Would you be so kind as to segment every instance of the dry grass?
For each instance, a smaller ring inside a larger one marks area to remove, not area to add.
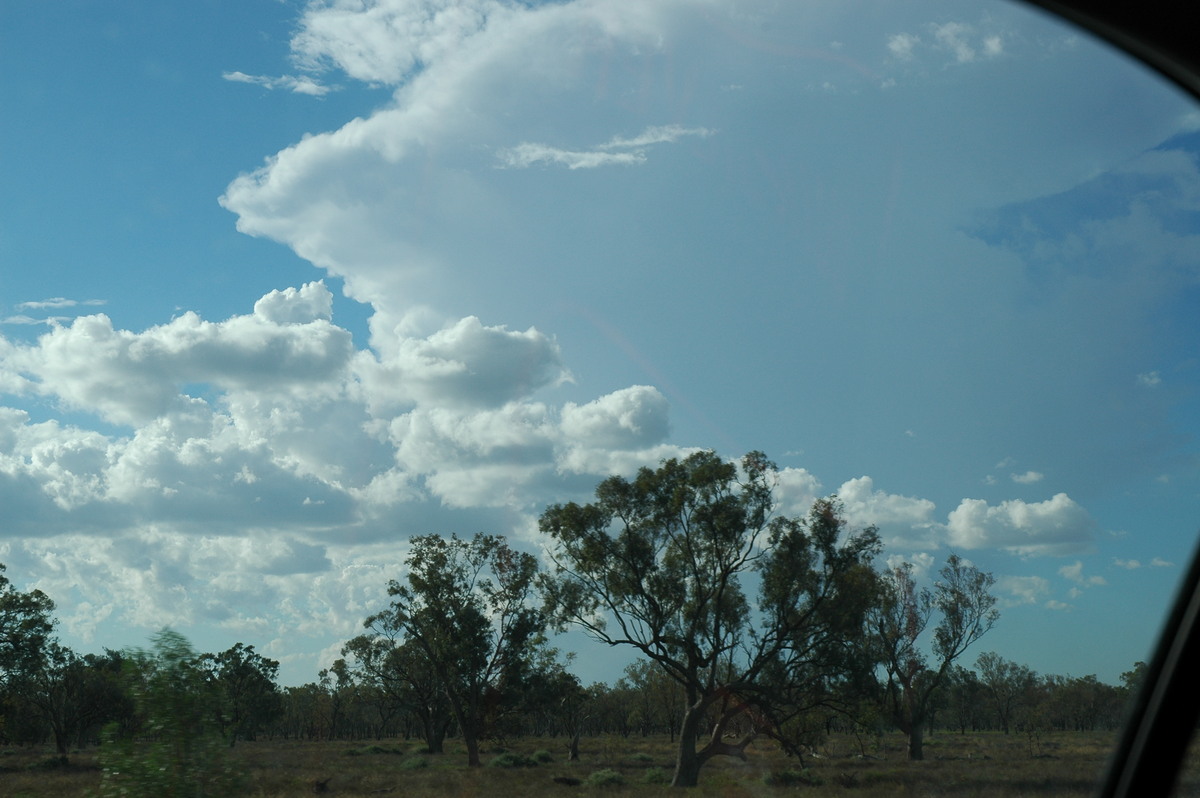
[[[394,740],[369,743],[278,741],[240,744],[230,753],[249,771],[248,795],[269,798],[320,795],[352,797],[388,795],[502,797],[506,796],[619,795],[658,796],[678,793],[658,781],[672,772],[673,750],[667,738],[585,738],[579,763],[566,762],[563,740],[542,739],[518,740],[508,743],[508,767],[466,768],[464,752],[451,740],[443,756],[422,755],[418,743]],[[982,733],[963,735],[940,734],[927,741],[925,762],[906,762],[903,738],[893,734],[874,742],[864,758],[854,738],[833,738],[802,773],[798,763],[765,744],[751,748],[748,763],[721,758],[702,770],[700,787],[688,794],[726,798],[802,794],[806,796],[856,798],[883,796],[1087,796],[1093,794],[1113,738],[1104,734],[1057,734],[1033,743],[1025,736]],[[93,750],[75,753],[67,767],[36,767],[52,758],[46,752],[17,749],[0,754],[0,795],[24,798],[83,796],[97,787],[100,777]],[[624,784],[597,787],[586,783],[590,775],[605,770],[617,774]],[[484,754],[484,764],[504,753],[495,745]],[[562,779],[584,782],[576,786],[562,784]],[[1195,767],[1187,780],[1195,786]]]

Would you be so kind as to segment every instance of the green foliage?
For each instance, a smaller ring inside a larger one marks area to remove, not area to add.
[[[423,757],[418,756],[405,759],[400,765],[400,769],[405,770],[418,770],[428,767],[429,763],[427,759]]]
[[[528,757],[514,752],[505,752],[496,756],[488,763],[489,767],[502,768],[511,768],[534,767],[539,764],[538,760],[532,757]]]
[[[766,786],[779,787],[787,787],[803,785],[812,786],[819,786],[824,783],[822,779],[813,775],[808,769],[800,771],[785,769],[784,770],[770,771],[764,774],[762,780]]]
[[[388,591],[393,600],[389,608],[367,619],[364,625],[374,633],[355,640],[353,653],[381,673],[389,671],[415,688],[417,684],[397,670],[402,667],[420,671],[447,698],[464,740],[470,765],[479,766],[479,744],[501,715],[516,708],[521,703],[522,689],[536,670],[545,647],[544,618],[532,599],[538,561],[532,555],[515,551],[501,537],[478,534],[471,540],[433,536],[413,537],[405,582],[390,581]]]
[[[873,664],[864,645],[866,613],[875,599],[877,577],[870,563],[880,547],[874,528],[853,532],[847,527],[836,499],[818,500],[807,519],[776,516],[773,492],[778,468],[760,452],[751,452],[734,464],[709,451],[664,461],[656,471],[643,467],[632,481],[614,475],[597,485],[595,503],[555,505],[543,512],[539,526],[554,542],[550,555],[556,569],[541,580],[548,610],[559,628],[574,624],[604,644],[633,646],[677,688],[663,691],[658,703],[641,707],[643,719],[659,713],[674,700],[683,708],[675,784],[693,786],[701,765],[715,754],[743,757],[753,736],[788,729],[793,718],[830,702],[867,680]],[[746,720],[741,737],[727,740],[724,735],[734,721]],[[701,727],[709,729],[708,741],[697,750]]]
[[[592,772],[583,782],[588,786],[597,787],[623,786],[626,782],[625,778],[618,772],[612,769],[606,768]]]
[[[231,746],[238,739],[253,740],[259,730],[278,717],[282,710],[281,696],[275,681],[280,663],[257,654],[252,646],[245,646],[239,642],[228,650],[215,654],[204,654],[199,659],[199,667],[215,691],[219,699],[215,706],[215,720]]]
[[[904,563],[886,572],[881,583],[880,601],[870,610],[874,649],[886,676],[884,700],[894,723],[909,736],[909,758],[917,760],[923,759],[923,731],[935,697],[946,681],[952,665],[965,651],[992,628],[1000,614],[994,607],[996,599],[989,591],[995,579],[952,553],[939,573],[941,577],[932,590],[917,587],[911,564]],[[932,634],[934,662],[930,665],[920,645],[928,624],[935,613],[940,617]]]
[[[647,770],[641,778],[641,782],[645,784],[660,785],[669,784],[671,780],[671,774],[666,770],[660,767],[652,767]]]
[[[388,748],[373,744],[360,748],[350,749],[345,752],[348,756],[392,755],[401,755],[405,753],[402,749],[396,748]]]
[[[532,758],[537,762],[543,764],[553,762],[553,755],[547,749],[539,749],[532,754]]]
[[[133,651],[127,656],[126,685],[134,700],[138,718],[137,728],[123,737],[114,723],[106,732],[100,755],[102,770],[99,798],[195,798],[236,794],[242,777],[226,758],[226,748],[216,730],[210,727],[214,704],[219,700],[199,669],[196,656],[185,637],[166,628],[153,637],[153,651]]]

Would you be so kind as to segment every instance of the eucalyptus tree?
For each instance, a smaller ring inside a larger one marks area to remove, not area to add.
[[[36,589],[26,592],[18,591],[4,574],[5,566],[0,563],[0,687],[4,687],[38,669],[43,660],[46,647],[50,642],[55,623],[53,618],[54,602],[43,592]]]
[[[413,537],[405,580],[389,582],[390,607],[364,621],[370,637],[382,637],[401,645],[411,641],[413,654],[419,654],[436,677],[460,729],[471,766],[480,766],[479,743],[496,716],[516,705],[523,682],[536,665],[545,643],[545,620],[534,599],[534,581],[538,570],[536,557],[512,549],[502,537],[479,534],[470,540],[432,536]]]
[[[909,738],[908,756],[912,760],[923,760],[923,733],[935,695],[945,682],[951,666],[981,637],[992,628],[999,615],[994,606],[997,599],[989,592],[995,578],[953,554],[939,571],[940,577],[933,589],[918,587],[911,564],[905,563],[889,570],[884,575],[881,599],[872,610],[870,620],[878,658],[886,678],[883,699],[893,721]],[[922,649],[923,635],[936,612],[938,620],[932,631],[932,663]]]
[[[217,721],[230,746],[234,745],[237,739],[254,740],[258,732],[273,723],[283,711],[282,696],[276,682],[280,662],[265,657],[256,652],[253,645],[247,646],[239,642],[229,649],[216,654],[207,653],[198,657],[198,667],[215,688],[218,699],[214,708]]]
[[[977,659],[976,664],[979,670],[979,678],[987,693],[998,724],[1005,734],[1010,733],[1014,721],[1023,705],[1030,703],[1034,696],[1034,689],[1038,681],[1037,674],[1026,666],[1005,659],[994,652],[983,652]]]
[[[123,657],[119,652],[107,651],[103,655],[89,654],[81,656],[52,639],[44,645],[38,667],[25,674],[16,685],[18,703],[43,721],[53,737],[57,754],[65,760],[70,745],[80,743],[82,738],[90,732],[97,733],[102,726],[132,713],[131,702],[122,689],[121,678]]]
[[[819,500],[805,520],[775,514],[776,466],[760,452],[750,452],[737,464],[704,451],[662,462],[658,469],[642,468],[631,481],[615,475],[598,484],[595,503],[553,505],[542,514],[539,528],[551,538],[552,571],[542,581],[547,607],[559,628],[573,624],[604,644],[631,646],[681,687],[682,712],[673,785],[695,786],[703,764],[718,754],[746,759],[745,748],[758,733],[779,734],[784,721],[834,695],[833,686],[852,663],[860,664],[866,611],[873,600],[875,573],[870,563],[880,547],[874,527],[851,533],[835,500]],[[739,739],[725,739],[735,721],[747,725]],[[701,730],[711,718],[711,730],[701,746]]]
[[[380,698],[389,707],[411,713],[420,722],[427,752],[433,754],[443,754],[445,738],[453,723],[453,715],[441,673],[415,639],[397,639],[397,634],[404,634],[403,629],[397,629],[386,623],[375,623],[371,633],[359,635],[342,647],[343,660],[339,660],[356,680],[377,690]]]

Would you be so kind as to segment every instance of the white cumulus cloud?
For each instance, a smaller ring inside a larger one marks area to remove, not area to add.
[[[1084,550],[1090,545],[1094,534],[1094,522],[1084,509],[1063,492],[1045,501],[1031,503],[1020,500],[1008,500],[995,507],[980,499],[964,499],[949,515],[947,529],[949,545],[965,549],[998,548],[1021,554],[1069,553]]]

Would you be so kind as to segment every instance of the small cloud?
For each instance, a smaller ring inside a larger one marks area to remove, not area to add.
[[[1152,371],[1143,373],[1137,375],[1137,384],[1147,387],[1155,387],[1161,384],[1162,380],[1158,371]]]
[[[16,306],[18,310],[32,310],[57,309],[80,306],[97,306],[106,304],[105,300],[94,299],[82,300],[75,300],[58,297],[44,299],[46,300],[22,302]]]
[[[1093,586],[1106,585],[1107,581],[1101,576],[1084,576],[1082,562],[1077,560],[1075,563],[1061,567],[1058,571],[1059,574],[1070,581],[1082,586]]]
[[[909,429],[904,431],[904,435],[910,438],[917,438],[917,434],[913,430]]]
[[[1151,560],[1150,566],[1154,567],[1173,567],[1174,563],[1156,557]]]
[[[707,137],[712,135],[715,131],[705,128],[687,128],[677,125],[653,126],[648,128],[640,134],[630,139],[615,137],[598,148],[605,150],[639,148],[660,143],[671,143],[684,136],[692,136]]]
[[[997,478],[993,475],[987,475],[983,480],[984,485],[996,485],[998,482]]]
[[[1040,481],[1045,477],[1042,473],[1030,470],[1022,474],[1012,474],[1010,479],[1019,484],[1032,484]]]
[[[1003,469],[1008,468],[1012,466],[1016,463],[1015,459],[1011,457],[1007,457],[996,463],[995,468],[998,469]]]
[[[524,143],[499,154],[502,165],[509,168],[525,168],[538,163],[550,163],[563,165],[572,170],[583,168],[593,168],[609,165],[630,165],[645,162],[645,155],[639,152],[625,153],[595,152],[562,150],[541,144]]]
[[[939,45],[953,53],[958,63],[967,63],[975,60],[976,52],[966,39],[971,32],[971,26],[960,23],[949,22],[941,25],[933,25],[934,36]]]
[[[1045,603],[1045,608],[1058,611],[1069,611],[1073,606],[1063,602],[1055,600],[1050,600]]]
[[[0,323],[7,325],[23,325],[52,324],[63,321],[67,317],[62,317],[34,318],[23,314],[19,314],[14,316],[5,317]]]
[[[914,56],[914,49],[920,42],[919,37],[908,33],[900,33],[889,37],[887,47],[890,53],[896,58],[903,61],[911,60]]]
[[[1003,42],[1000,36],[993,35],[985,38],[983,45],[983,53],[985,57],[996,57],[1003,54],[1004,49]]]
[[[1135,570],[1141,567],[1141,563],[1138,559],[1123,560],[1119,558],[1114,558],[1113,562],[1115,566],[1129,570]]]
[[[221,77],[228,81],[246,83],[261,86],[269,90],[283,89],[294,93],[320,97],[330,92],[332,88],[322,84],[309,77],[288,75],[277,77],[251,75],[238,71],[224,72]]]
[[[1036,604],[1049,589],[1049,584],[1045,578],[1037,576],[1022,577],[1018,576],[1007,576],[998,580],[997,586],[999,591],[1009,594],[1011,604]]]
[[[632,138],[615,137],[589,150],[580,151],[559,149],[545,144],[526,142],[498,153],[502,166],[509,168],[525,168],[538,163],[551,163],[563,165],[572,170],[612,165],[630,165],[644,163],[646,159],[645,148],[662,143],[672,143],[684,136],[710,137],[715,131],[705,128],[687,128],[677,125],[651,126]]]

